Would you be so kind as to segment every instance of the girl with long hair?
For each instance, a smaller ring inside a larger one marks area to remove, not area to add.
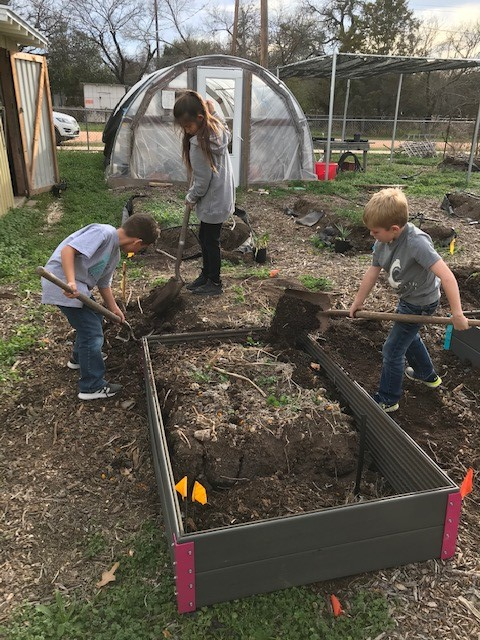
[[[221,277],[220,236],[222,225],[235,210],[235,189],[233,173],[228,148],[231,137],[229,130],[214,111],[213,102],[204,100],[197,92],[189,90],[185,92],[176,100],[173,111],[175,123],[183,129],[182,156],[187,169],[190,186],[186,196],[186,206],[195,207],[200,226],[199,238],[202,251],[203,266],[200,274],[194,281],[187,285],[187,289],[198,295],[220,295],[223,291]]]

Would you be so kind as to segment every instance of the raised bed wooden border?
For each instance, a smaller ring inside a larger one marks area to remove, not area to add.
[[[248,336],[262,337],[264,329],[244,329],[151,336],[142,339],[150,438],[156,478],[175,574],[177,605],[180,613],[192,612],[198,607],[280,589],[436,558],[446,559],[454,554],[461,507],[459,489],[448,477],[389,416],[382,411],[364,390],[309,337],[302,337],[298,344],[319,363],[345,399],[356,418],[365,420],[367,446],[378,468],[399,495],[295,515],[197,532],[184,533],[180,505],[174,486],[179,479],[173,477],[161,410],[156,390],[150,350],[150,345],[219,340],[242,340]]]

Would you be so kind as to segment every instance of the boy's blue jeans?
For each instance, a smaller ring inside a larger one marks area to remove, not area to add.
[[[415,375],[422,379],[427,379],[435,373],[433,365],[428,352],[422,340],[418,334],[421,324],[395,322],[382,348],[383,364],[379,388],[376,399],[380,402],[390,405],[397,403],[402,394],[405,363],[405,358],[410,366],[414,369]],[[411,305],[400,299],[396,312],[401,314],[432,315],[438,305],[438,301],[426,306]]]
[[[84,305],[83,307],[73,307],[59,306],[59,308],[67,318],[70,324],[76,331],[76,335],[73,347],[73,359],[80,364],[80,373],[79,388],[80,392],[93,392],[102,388],[107,384],[105,378],[105,366],[101,350],[104,342],[103,327],[103,316]]]

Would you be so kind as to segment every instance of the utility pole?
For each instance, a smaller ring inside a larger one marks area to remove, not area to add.
[[[158,14],[158,0],[153,0],[154,4],[154,10],[155,30],[156,52],[156,69],[158,70],[160,67],[160,56],[159,37]]]
[[[264,67],[264,68],[268,68],[268,3],[267,5],[268,0],[260,0],[260,65]]]
[[[231,55],[234,56],[237,54],[238,26],[239,10],[239,0],[235,0],[234,16],[233,31],[232,36]]]

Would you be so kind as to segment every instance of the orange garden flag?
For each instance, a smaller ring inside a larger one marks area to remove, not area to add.
[[[174,486],[177,491],[182,497],[184,500],[187,496],[187,482],[188,484],[187,476],[185,476]]]
[[[207,503],[207,496],[205,487],[197,481],[195,481],[192,492],[192,501],[195,502],[195,501],[199,502],[203,505]]]
[[[331,594],[330,599],[331,599],[331,603],[334,615],[336,617],[344,613],[339,600],[338,599],[334,594]]]
[[[473,468],[469,468],[460,488],[460,494],[463,500],[469,493],[471,493],[473,489]]]

